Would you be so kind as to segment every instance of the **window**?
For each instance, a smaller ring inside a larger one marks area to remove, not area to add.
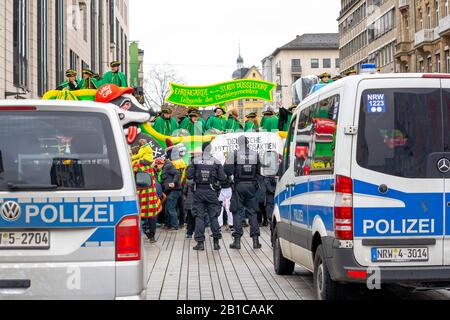
[[[48,29],[48,0],[42,0],[37,2],[37,10],[38,14],[37,19],[37,57],[38,65],[37,63],[38,73],[38,95],[41,96],[47,91],[49,87],[48,78],[48,35],[47,31]]]
[[[436,54],[435,56],[436,62],[436,70],[434,70],[438,73],[442,72],[441,71],[441,67],[440,54]]]
[[[436,153],[441,153],[443,149],[442,107],[440,99],[441,93],[439,88],[416,88],[412,89],[393,89],[365,90],[362,95],[357,143],[357,163],[363,168],[384,174],[406,178],[434,178],[430,165],[430,156]],[[382,100],[374,100],[370,98],[375,95],[378,97],[383,96]]]
[[[445,6],[444,4],[445,8],[445,13],[444,17],[448,15],[448,9],[449,5],[448,0],[445,0]]]
[[[290,166],[291,158],[291,147],[294,141],[296,122],[295,116],[294,119],[291,123],[291,125],[288,132],[288,136],[286,140],[283,156],[283,164],[284,165],[280,166],[281,173],[280,171],[280,177],[281,177],[286,173]]]
[[[323,68],[331,68],[331,59],[325,58],[327,59],[323,59]]]
[[[319,68],[319,59],[314,58],[312,59],[311,60],[311,68],[315,69]]]
[[[340,60],[338,57],[335,61],[335,64],[336,68],[340,68],[341,66]]]
[[[419,20],[420,30],[423,30],[424,28],[424,26],[423,15],[421,11],[419,14]]]
[[[56,0],[56,9],[55,18],[56,30],[55,45],[56,67],[56,80],[58,84],[64,81],[65,75],[64,65],[65,55],[64,56],[65,48],[65,43],[64,39],[65,29],[65,0]]]
[[[103,75],[104,71],[103,67],[104,65],[103,52],[104,48],[104,44],[103,40],[104,36],[104,26],[103,28],[104,20],[104,3],[103,1],[99,1],[98,6],[99,6],[98,17],[98,49],[99,47],[98,54],[98,73]]]
[[[109,16],[110,34],[110,43],[115,43],[117,44],[115,40],[116,39],[115,34],[116,30],[115,19],[115,1],[113,0],[109,0]]]
[[[119,159],[112,129],[108,117],[102,114],[77,112],[36,112],[32,113],[18,112],[6,112],[0,119],[0,144],[2,148],[4,171],[0,173],[0,191],[8,190],[8,182],[29,185],[55,186],[57,190],[119,190],[123,187]]]
[[[427,11],[427,29],[431,29],[432,28],[431,15],[431,10],[430,6],[427,6],[426,13]]]
[[[313,124],[310,142],[311,140],[310,148],[311,152],[308,152],[308,156],[312,157],[306,161],[310,168],[311,175],[330,174],[334,173],[335,154],[336,132],[338,117],[340,102],[340,97],[337,95],[324,99],[318,103],[312,111],[312,120]]]
[[[306,176],[310,174],[310,166],[308,162],[310,148],[311,138],[313,127],[313,122],[311,110],[315,107],[313,106],[303,110],[299,115],[298,124],[298,129],[297,134],[295,140],[295,177]],[[292,123],[295,124],[294,120]]]
[[[445,54],[446,60],[445,58],[446,66],[446,73],[450,73],[450,52],[448,49],[447,51],[446,49]]]
[[[19,88],[26,89],[28,81],[28,28],[28,0],[14,0],[13,19],[14,24],[13,41],[14,67],[14,85]]]
[[[440,14],[440,8],[439,1],[437,0],[435,0],[435,26],[437,27],[439,26]]]
[[[301,60],[299,59],[292,59],[291,62],[292,72],[296,72],[298,73],[302,71],[301,66]]]
[[[70,50],[70,68],[77,71],[79,70],[79,56],[72,50]]]

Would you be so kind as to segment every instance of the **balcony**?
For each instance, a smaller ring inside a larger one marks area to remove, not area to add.
[[[399,10],[403,10],[408,9],[409,5],[409,0],[399,0]]]
[[[439,24],[439,28],[440,28],[439,32],[441,36],[450,34],[450,15],[449,15],[445,17],[441,19],[440,18]]]
[[[401,41],[396,44],[396,57],[398,57],[406,55],[411,51],[413,50],[412,45],[413,44],[409,41]]]
[[[302,67],[300,66],[291,66],[291,73],[294,74],[301,74],[302,72]]]
[[[434,29],[423,29],[415,34],[415,47],[423,45],[427,43],[431,43],[434,39]]]

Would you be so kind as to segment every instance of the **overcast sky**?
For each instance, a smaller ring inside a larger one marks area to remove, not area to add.
[[[235,68],[240,42],[242,55],[245,61],[245,66],[261,66],[261,60],[272,53],[275,49],[291,41],[298,35],[306,33],[338,32],[337,18],[340,8],[340,0],[181,0],[130,0],[130,40],[139,40],[141,49],[145,50],[145,67],[147,71],[156,65],[171,64],[188,85],[201,85],[221,82],[229,80]]]

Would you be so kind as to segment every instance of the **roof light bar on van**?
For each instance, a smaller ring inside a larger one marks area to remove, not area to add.
[[[450,79],[450,74],[442,74],[437,73],[433,74],[425,74],[424,73],[423,78],[430,79]]]
[[[346,177],[337,175],[336,177],[335,190],[336,196],[334,210],[334,215],[335,237],[339,240],[353,240],[353,182],[351,178]]]
[[[37,109],[36,107],[30,106],[0,106],[0,111],[36,111]]]
[[[130,216],[124,218],[118,225],[116,228],[116,261],[120,262],[131,261],[139,261],[141,257],[141,239],[140,224],[140,220],[138,216]]]

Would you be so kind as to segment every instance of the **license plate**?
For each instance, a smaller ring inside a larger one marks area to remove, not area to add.
[[[429,262],[429,252],[428,248],[372,248],[372,262]]]
[[[16,231],[14,232],[10,232],[0,231],[0,250],[5,249],[50,249],[50,232],[25,231],[21,232]]]

